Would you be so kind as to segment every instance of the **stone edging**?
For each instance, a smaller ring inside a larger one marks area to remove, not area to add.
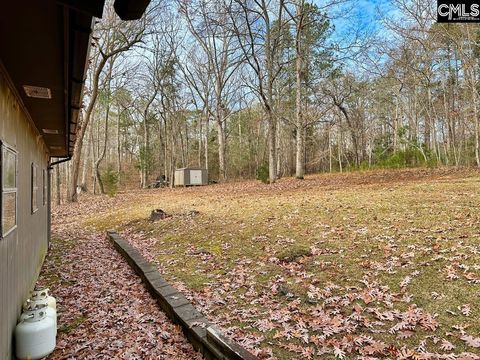
[[[170,319],[181,326],[186,336],[196,350],[200,352],[206,359],[237,360],[258,360],[258,358],[241,346],[233,341],[227,338],[204,317],[203,314],[196,310],[184,295],[171,286],[162,278],[157,270],[141,255],[139,251],[132,246],[114,231],[107,231],[107,236],[117,250],[125,259],[140,277],[148,290],[157,301],[162,310],[167,314]]]

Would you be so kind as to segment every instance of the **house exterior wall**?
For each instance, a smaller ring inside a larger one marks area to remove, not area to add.
[[[13,337],[13,331],[20,313],[22,304],[34,286],[43,262],[48,246],[48,201],[43,201],[44,178],[43,171],[47,169],[49,157],[47,149],[41,137],[24,110],[9,82],[7,75],[0,65],[0,141],[6,143],[17,152],[17,177],[17,228],[4,237],[0,237],[0,359],[10,359],[14,356]],[[32,214],[31,199],[31,181],[32,163],[36,165],[38,190],[37,195],[38,210]],[[37,101],[49,101],[43,99]]]

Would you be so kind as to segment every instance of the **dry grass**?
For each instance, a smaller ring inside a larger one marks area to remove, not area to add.
[[[392,310],[405,311],[413,304],[436,317],[440,326],[434,332],[416,328],[408,339],[401,339],[397,333],[390,333],[388,321],[376,328],[379,332],[362,329],[353,334],[365,334],[392,347],[377,356],[396,355],[403,346],[414,349],[424,342],[430,352],[449,353],[474,352],[480,350],[459,339],[463,333],[474,336],[480,334],[480,284],[475,284],[475,279],[480,279],[480,176],[476,171],[440,169],[436,170],[407,170],[309,176],[306,180],[283,179],[273,186],[252,182],[231,183],[198,188],[146,190],[119,194],[115,200],[104,199],[103,210],[74,218],[100,231],[112,228],[122,231],[157,264],[167,279],[182,287],[212,319],[245,340],[247,346],[272,349],[277,358],[309,357],[309,353],[301,353],[298,347],[320,349],[319,345],[294,336],[289,341],[284,322],[274,322],[274,329],[260,331],[257,320],[271,321],[271,306],[288,309],[294,301],[297,314],[308,314],[312,307],[322,305],[326,296],[311,296],[312,288],[323,289],[332,283],[339,286],[333,295],[345,297],[363,281],[386,286],[394,298]],[[174,217],[154,223],[147,221],[150,210],[159,207]],[[450,351],[442,351],[441,340],[449,340],[456,348]],[[339,313],[346,317],[352,313],[353,302]],[[458,309],[469,303],[472,311],[466,316]],[[365,309],[377,304],[358,302]],[[309,329],[309,336],[323,334]],[[199,214],[188,214],[195,209]]]

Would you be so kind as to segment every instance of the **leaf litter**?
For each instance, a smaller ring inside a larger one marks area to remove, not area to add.
[[[427,170],[422,169],[311,176],[302,182],[284,178],[272,186],[251,182],[230,183],[200,188],[170,189],[128,192],[114,199],[104,198],[96,203],[95,214],[77,215],[88,199],[75,206],[66,205],[61,209],[96,234],[111,227],[121,230],[125,238],[140,251],[213,322],[227,334],[263,359],[313,359],[317,358],[360,359],[450,359],[471,360],[480,359],[480,329],[478,300],[480,296],[480,257],[479,178],[476,172],[445,169]],[[161,208],[173,216],[154,224],[147,220],[153,208]],[[194,210],[196,217],[184,216]]]
[[[201,359],[184,336],[179,326],[172,324],[141,283],[140,279],[111,245],[102,233],[84,227],[64,213],[68,206],[53,208],[52,247],[43,266],[38,283],[50,288],[52,294],[57,300],[58,323],[57,348],[47,359]],[[73,217],[94,211],[90,202],[76,205],[69,205]]]

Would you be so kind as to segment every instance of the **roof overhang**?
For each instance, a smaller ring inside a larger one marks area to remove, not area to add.
[[[55,0],[18,0],[5,2],[0,13],[0,58],[20,98],[39,132],[43,137],[51,156],[58,157],[70,156],[73,151],[78,116],[81,105],[82,90],[86,71],[92,24],[92,15],[86,12],[79,11]],[[34,92],[26,91],[26,86],[34,87]],[[103,1],[96,1],[101,4],[103,9]]]
[[[105,0],[15,0],[2,3],[0,14],[0,60],[26,109],[46,144],[52,157],[67,157],[73,154],[78,121],[82,102],[82,93],[86,74],[93,21],[93,17],[101,17]],[[150,0],[116,0],[115,7],[120,9],[120,18],[137,19],[142,15]]]

